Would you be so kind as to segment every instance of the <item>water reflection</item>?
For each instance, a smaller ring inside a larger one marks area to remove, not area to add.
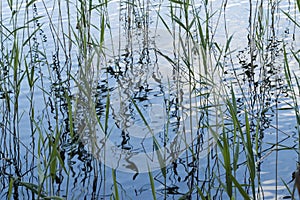
[[[286,91],[287,87],[285,80],[284,67],[282,63],[283,57],[283,45],[287,45],[280,39],[279,33],[275,31],[280,27],[280,21],[275,17],[276,9],[276,5],[269,5],[271,14],[270,19],[270,24],[266,38],[257,39],[262,35],[252,35],[251,31],[249,33],[248,47],[244,50],[238,52],[237,56],[239,65],[238,67],[234,66],[234,73],[237,81],[236,88],[238,96],[237,105],[241,111],[240,118],[242,119],[245,117],[243,111],[246,106],[249,117],[250,129],[253,139],[253,143],[256,143],[256,156],[259,185],[257,189],[264,197],[269,198],[267,194],[272,187],[271,196],[278,199],[278,191],[283,191],[285,188],[277,175],[273,175],[280,173],[286,181],[290,175],[289,173],[284,174],[279,168],[280,158],[279,148],[278,144],[282,144],[289,140],[288,144],[294,143],[290,140],[294,135],[289,128],[282,126],[284,119],[284,111],[280,110],[287,95]],[[249,30],[257,23],[250,16],[249,21]],[[266,185],[264,180],[273,181],[273,185],[271,187]],[[245,177],[247,177],[247,170],[245,170]],[[262,15],[258,11],[258,16]],[[291,146],[290,151],[293,151]],[[271,168],[270,163],[273,163]]]
[[[19,68],[15,74],[9,63],[10,55],[18,56],[11,49],[12,33],[1,34],[0,38],[7,37],[1,47],[0,64],[1,137],[0,162],[1,197],[5,198],[11,189],[13,199],[23,198],[28,199],[37,197],[37,188],[40,197],[53,196],[74,199],[108,199],[113,198],[116,184],[122,199],[148,199],[151,195],[151,187],[147,170],[151,167],[157,196],[162,199],[198,199],[201,191],[210,199],[223,199],[228,197],[222,183],[226,179],[220,148],[215,147],[211,132],[228,134],[230,150],[237,151],[240,159],[235,168],[234,174],[246,190],[251,193],[249,171],[247,167],[245,149],[236,147],[235,128],[222,99],[215,98],[212,94],[226,95],[212,86],[222,78],[224,84],[235,91],[238,117],[244,132],[245,128],[245,110],[249,116],[250,131],[257,167],[257,190],[259,197],[278,198],[287,192],[280,179],[290,180],[293,164],[297,159],[295,154],[298,137],[295,127],[294,113],[289,109],[292,102],[289,90],[285,82],[282,62],[284,54],[283,45],[290,45],[293,49],[292,30],[283,20],[279,7],[292,12],[291,1],[281,7],[278,2],[228,2],[223,12],[218,7],[216,14],[226,12],[233,14],[224,16],[224,23],[237,33],[232,48],[238,46],[237,51],[221,52],[225,31],[215,32],[207,54],[201,52],[199,35],[192,29],[197,22],[191,22],[190,33],[180,27],[175,32],[176,20],[183,19],[179,4],[173,7],[175,2],[120,2],[114,1],[107,6],[112,8],[114,19],[104,19],[111,22],[104,44],[92,45],[94,31],[99,35],[97,27],[87,27],[91,20],[87,2],[81,1],[74,4],[59,2],[61,9],[82,8],[80,15],[71,22],[69,16],[65,16],[48,0],[49,9],[44,10],[41,1],[31,1],[34,20],[25,14],[19,20],[31,19],[29,33],[33,35],[31,40],[19,42],[26,45],[32,42],[30,48],[25,45]],[[53,7],[51,21],[60,21],[50,26],[42,26],[49,18],[39,18],[39,13],[50,12]],[[92,12],[97,11],[95,19],[97,25],[109,13],[94,6]],[[204,2],[200,2],[195,10],[188,8],[188,15],[195,11],[205,16]],[[212,15],[207,34],[213,33],[217,15]],[[158,146],[168,165],[159,163]],[[220,71],[204,68],[204,64],[220,67]],[[117,183],[112,179],[112,168],[116,169]],[[249,7],[254,13],[246,20],[240,20],[249,14]],[[244,25],[249,32],[247,37],[241,29]],[[18,82],[22,88],[20,94],[15,86]],[[174,9],[174,16],[170,18],[169,8]],[[165,19],[170,29],[166,28],[161,19]],[[224,70],[224,77],[219,78],[217,74]],[[76,38],[72,38],[72,31],[78,31]],[[1,16],[11,11],[4,8]],[[268,24],[259,24],[258,18]],[[222,122],[224,129],[218,128]],[[222,58],[215,63],[217,56]],[[208,71],[214,75],[203,74]],[[64,30],[69,27],[68,35]],[[79,49],[74,50],[75,43]],[[220,37],[222,41],[215,42]]]
[[[148,171],[147,161],[151,169],[158,169],[166,165],[158,162],[159,153],[157,151],[158,146],[164,147],[165,157],[165,162],[171,162],[187,148],[187,144],[198,141],[197,128],[197,97],[193,96],[186,74],[179,71],[166,58],[172,58],[172,52],[164,52],[163,58],[161,51],[172,47],[163,46],[164,49],[159,49],[159,40],[172,44],[172,40],[166,42],[169,38],[157,35],[153,37],[149,31],[148,46],[146,47],[141,45],[145,40],[146,35],[142,35],[141,40],[131,41],[130,36],[126,35],[123,40],[117,41],[118,37],[112,41],[116,44],[110,43],[103,44],[106,57],[105,62],[99,65],[106,66],[98,72],[102,74],[99,80],[94,77],[89,77],[90,72],[88,69],[88,76],[83,73],[83,80],[86,79],[93,85],[86,85],[82,88],[90,88],[90,92],[96,88],[95,95],[91,94],[97,98],[96,111],[102,124],[109,122],[109,126],[104,129],[101,127],[89,129],[85,135],[97,140],[93,148],[98,148],[96,143],[100,144],[99,149],[95,153],[104,163],[111,167],[126,171],[131,170],[137,173]],[[202,144],[208,145],[213,141],[210,137],[207,143],[207,138],[203,139],[205,133],[199,134]],[[78,105],[82,108],[83,116],[79,120],[90,119],[92,116],[86,116],[85,105]],[[96,131],[105,132],[92,136],[90,134]],[[112,56],[115,55],[114,49],[120,53],[118,56]],[[87,100],[86,105],[90,106],[91,101]],[[111,158],[104,162],[103,158]],[[79,127],[86,127],[85,123]],[[151,160],[140,161],[146,158]],[[97,120],[92,120],[92,125]],[[208,152],[202,151],[205,155]],[[151,38],[156,38],[152,42]],[[93,108],[88,106],[88,110]],[[91,109],[88,113],[93,113]],[[119,41],[125,41],[124,44]],[[208,147],[202,147],[203,150]]]

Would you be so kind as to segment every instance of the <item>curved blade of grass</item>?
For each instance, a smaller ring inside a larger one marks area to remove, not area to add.
[[[292,18],[290,14],[282,10],[281,11],[295,24],[295,25],[299,27],[300,27],[300,24],[295,20],[297,19]]]
[[[224,162],[222,164],[225,170],[225,173],[226,185],[224,185],[222,184],[226,191],[230,199],[231,198],[232,198],[233,193],[232,192],[232,182],[231,175],[232,177],[231,164],[231,160],[230,156],[228,139],[227,135],[223,129],[223,131],[221,136],[219,136],[210,126],[209,128],[215,140],[216,142],[217,140],[217,145],[219,148],[222,154]],[[220,183],[222,183],[220,179]]]
[[[293,193],[290,189],[286,182],[281,178],[281,180],[289,193],[291,196],[293,200],[294,198],[293,197]]]
[[[161,147],[158,142],[151,128],[146,120],[144,116],[135,102],[134,99],[131,99],[131,100],[133,103],[135,107],[143,121],[147,128],[150,132],[152,136],[153,142],[154,143],[155,151],[156,151],[160,166],[163,176],[166,177],[166,168],[161,151]]]
[[[202,200],[207,200],[207,198],[203,193],[199,187],[197,185],[197,191],[200,196]]]
[[[156,200],[156,192],[154,183],[154,179],[152,175],[152,173],[150,169],[148,164],[147,163],[148,169],[148,173],[151,187],[153,200]]]
[[[237,188],[242,196],[243,196],[244,200],[250,200],[250,198],[246,191],[244,190],[240,184],[235,178],[234,176],[231,176],[231,179],[234,184]]]

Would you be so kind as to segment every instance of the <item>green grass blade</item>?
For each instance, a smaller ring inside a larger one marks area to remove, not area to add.
[[[251,199],[247,193],[242,187],[238,181],[236,180],[234,176],[231,176],[232,181],[234,184],[238,189],[240,193],[244,199],[245,200],[251,200]]]
[[[147,163],[148,169],[148,173],[151,187],[153,200],[154,200],[158,199],[156,197],[156,192],[154,183],[154,179],[152,175],[152,173],[150,169],[148,164]]]
[[[114,169],[112,169],[113,184],[114,186],[114,194],[115,200],[120,200],[118,189],[118,187],[116,177],[116,170]]]

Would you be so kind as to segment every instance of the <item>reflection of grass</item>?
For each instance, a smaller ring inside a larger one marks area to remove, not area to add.
[[[218,9],[214,10],[209,1],[200,1],[201,7],[191,0],[171,0],[160,2],[153,15],[149,17],[151,2],[131,1],[121,1],[119,34],[122,35],[124,30],[128,41],[118,41],[126,43],[129,56],[132,42],[136,30],[144,32],[143,48],[147,49],[151,39],[148,34],[152,24],[152,19],[156,20],[154,30],[165,29],[173,41],[171,54],[158,51],[173,68],[177,80],[169,80],[167,89],[175,82],[175,95],[168,97],[165,133],[162,138],[156,137],[149,122],[141,110],[139,103],[130,97],[135,111],[152,134],[153,144],[162,167],[160,171],[148,171],[148,189],[153,199],[162,197],[166,199],[172,194],[183,199],[202,198],[263,199],[263,175],[259,172],[264,156],[274,152],[277,161],[274,166],[276,186],[281,183],[285,185],[292,196],[295,196],[283,177],[280,183],[278,172],[279,150],[295,151],[293,145],[281,144],[280,110],[293,110],[295,116],[298,146],[300,142],[300,120],[299,101],[300,81],[295,70],[295,65],[300,65],[299,50],[290,49],[287,42],[283,41],[282,51],[270,50],[282,44],[276,40],[275,11],[278,5],[271,2],[267,4],[269,10],[264,9],[262,4],[250,8],[251,14],[249,20],[250,58],[243,66],[250,68],[240,72],[245,74],[245,81],[241,80],[235,61],[235,50],[230,49],[235,36],[227,34],[229,27],[225,27],[226,37],[222,43],[215,40],[228,2],[223,1]],[[26,197],[51,199],[72,198],[86,196],[96,199],[102,195],[117,199],[133,195],[126,192],[126,185],[122,186],[122,179],[118,180],[118,170],[108,170],[104,163],[98,163],[86,149],[85,142],[90,139],[91,151],[96,151],[99,146],[95,132],[96,122],[108,138],[115,134],[112,121],[112,108],[110,96],[110,80],[107,74],[101,74],[109,64],[105,52],[104,40],[112,39],[114,24],[110,24],[109,1],[56,1],[51,10],[46,2],[33,0],[24,2],[11,0],[0,3],[0,33],[1,53],[0,57],[1,133],[1,180],[4,184],[0,196],[11,198]],[[191,144],[186,144],[186,149],[180,158],[174,161],[168,166],[163,166],[165,152],[160,151],[162,143],[166,142],[171,132],[171,106],[175,110],[181,126],[178,130],[183,133],[182,139],[185,143],[190,135],[195,136]],[[283,86],[276,82],[277,91],[268,88],[268,80],[283,75],[279,72],[268,76],[265,69],[276,71],[277,59],[281,56],[284,69],[284,82],[290,102],[284,104],[289,107],[278,108],[278,104]],[[264,115],[271,112],[274,116],[272,123],[275,141],[264,141]],[[104,77],[107,91],[97,97],[94,93],[97,89],[98,79]],[[227,85],[220,83],[232,64],[234,82]],[[282,11],[288,20],[295,25],[295,35],[299,30],[298,18],[286,11]],[[89,118],[96,115],[95,101],[104,100],[102,112],[94,119]],[[85,177],[81,181],[88,191],[71,192],[80,184],[80,176]],[[115,65],[120,64],[122,49],[114,49],[116,61]],[[213,137],[216,145],[203,148],[203,144]],[[186,185],[176,190],[173,186],[182,182]],[[75,98],[74,87],[81,92],[80,97]],[[300,12],[300,1],[296,0],[295,6]],[[136,65],[126,60],[128,69]],[[75,106],[80,106],[90,109],[82,111]],[[274,104],[270,106],[267,98],[271,99]],[[254,72],[260,77],[255,81]],[[141,176],[137,172],[133,180]],[[279,198],[276,187],[275,198]],[[262,69],[257,72],[256,64]],[[164,13],[162,9],[167,9],[169,13]],[[189,85],[183,86],[184,80]],[[83,121],[78,122],[77,116]],[[300,149],[296,149],[299,156]],[[74,178],[76,173],[81,174]]]
[[[300,114],[299,105],[298,103],[300,98],[299,96],[300,86],[299,81],[299,77],[295,75],[297,74],[292,74],[292,71],[290,67],[289,62],[288,53],[285,46],[284,47],[284,65],[285,79],[287,83],[291,99],[293,104],[289,104],[289,105],[294,111],[297,124],[296,127],[298,135],[298,144],[300,144]],[[292,193],[290,192],[292,196],[296,195],[294,193],[296,187],[300,198],[300,187],[299,174],[300,150],[300,145],[298,145],[298,152],[297,150],[298,156],[298,162],[296,172],[295,170],[293,179],[295,179],[295,183],[294,188]],[[299,55],[296,54],[298,53],[292,52],[292,56],[294,57],[298,64],[300,70],[300,62]]]

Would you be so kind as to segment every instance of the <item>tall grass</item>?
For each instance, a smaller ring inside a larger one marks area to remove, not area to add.
[[[236,37],[228,25],[228,1],[217,2],[212,1],[172,0],[155,2],[144,0],[118,2],[119,10],[109,7],[117,5],[114,1],[57,1],[53,2],[32,0],[28,1],[8,0],[0,2],[0,33],[1,53],[0,57],[1,145],[0,153],[1,165],[1,198],[57,199],[106,198],[117,199],[134,198],[146,191],[149,198],[158,199],[178,198],[183,199],[212,199],[216,198],[241,199],[264,199],[264,181],[269,179],[260,171],[267,166],[268,158],[273,157],[274,164],[269,168],[274,184],[274,199],[279,198],[280,185],[286,186],[286,193],[296,199],[294,192],[297,182],[292,190],[286,180],[289,175],[281,175],[281,152],[296,152],[298,165],[300,161],[300,120],[299,101],[300,81],[298,77],[300,68],[299,49],[293,49],[292,41],[281,39],[278,16],[286,16],[286,20],[294,26],[294,36],[299,32],[300,0],[294,1],[295,14],[286,9],[280,10],[280,2],[248,1],[249,14],[245,49],[235,49]],[[132,177],[118,169],[110,169],[109,163],[113,158],[108,157],[98,160],[102,150],[111,151],[104,146],[107,140],[122,140],[115,150],[129,155],[142,152],[128,131],[125,117],[129,116],[151,134],[152,146],[160,165],[160,170],[152,171],[149,164],[147,174],[136,170]],[[282,128],[285,112],[291,112],[295,117],[296,136]],[[153,105],[162,104],[165,119],[150,119],[148,112]],[[172,75],[163,82],[164,75],[148,68],[164,69],[157,61],[171,66]],[[166,50],[157,48],[162,34],[167,34],[172,44]],[[163,128],[159,132],[151,127],[156,120],[163,120]],[[159,103],[147,97],[158,90],[154,87],[159,87],[161,93],[152,95],[165,101]],[[119,25],[111,23],[112,12],[118,17]],[[171,140],[181,140],[181,145],[167,146]],[[285,143],[294,137],[297,141],[297,148],[292,144]],[[178,150],[176,159],[170,158],[170,151]],[[146,90],[144,98],[136,98],[141,90]],[[115,105],[117,101],[115,93],[119,95],[119,105]],[[99,132],[105,136],[99,141]],[[224,31],[225,35],[220,36],[219,31]],[[152,83],[144,77],[157,81]],[[148,74],[139,79],[139,74]],[[118,109],[122,103],[124,110]],[[124,148],[124,143],[130,147]],[[298,167],[295,174],[299,174]],[[231,78],[228,82],[223,80]]]

